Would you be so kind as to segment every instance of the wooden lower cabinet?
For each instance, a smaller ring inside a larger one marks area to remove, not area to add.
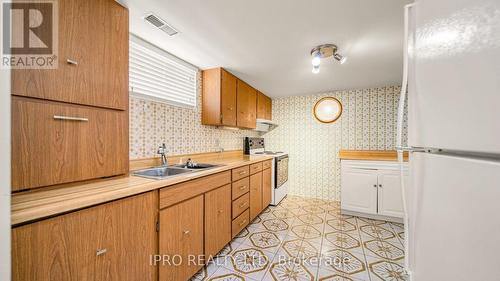
[[[257,173],[250,176],[250,220],[252,220],[263,210],[262,205],[262,172]]]
[[[203,260],[199,262],[198,258],[202,258],[204,253],[204,196],[203,194],[182,202],[167,208],[160,211],[159,220],[159,254],[164,257],[162,261],[159,265],[159,280],[164,281],[168,281],[187,280],[199,270],[203,267]]]
[[[13,228],[12,233],[12,280],[16,281],[75,280],[131,280],[157,280],[157,272],[155,267],[150,264],[150,256],[156,253],[157,243],[156,221],[157,217],[157,191],[143,194],[34,223]]]
[[[271,203],[272,199],[272,170],[269,168],[262,171],[262,208],[264,209],[268,207]]]
[[[205,223],[204,227],[205,231],[205,235],[204,239],[205,243],[205,257],[215,256],[231,239],[231,225],[232,221],[231,212],[231,206],[232,202],[231,197],[231,185],[229,184],[204,194],[205,204],[204,209]]]

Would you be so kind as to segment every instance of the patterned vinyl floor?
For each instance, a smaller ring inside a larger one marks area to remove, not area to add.
[[[404,236],[403,225],[357,217],[341,215],[339,203],[288,195],[277,207],[270,206],[224,248],[212,262],[194,276],[191,280],[216,280],[233,281],[282,280],[305,281],[321,280],[330,281],[362,280],[375,281],[383,280],[394,281],[408,280],[403,273],[404,252],[403,242]]]

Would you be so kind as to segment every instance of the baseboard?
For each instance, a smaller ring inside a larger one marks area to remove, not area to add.
[[[403,223],[403,218],[392,217],[388,216],[378,215],[369,214],[358,212],[341,209],[341,213],[346,215],[350,215],[368,218],[371,219],[382,220],[386,221],[399,223]]]

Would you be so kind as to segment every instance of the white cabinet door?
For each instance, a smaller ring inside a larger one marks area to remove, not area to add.
[[[404,214],[403,206],[402,201],[402,194],[400,178],[400,172],[396,170],[379,170],[378,183],[378,214],[386,216],[396,217],[403,218]],[[406,173],[404,176],[405,185],[407,185],[408,180],[408,176]]]
[[[344,210],[373,214],[377,214],[377,170],[351,169],[347,168],[342,170],[341,183],[341,208]]]

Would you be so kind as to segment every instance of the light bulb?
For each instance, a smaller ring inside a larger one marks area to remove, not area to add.
[[[346,56],[343,56],[339,54],[335,54],[334,57],[337,61],[339,61],[340,64],[344,64],[346,62],[347,58]]]
[[[340,64],[344,64],[347,60],[347,57],[343,56],[342,57],[340,61],[339,60]]]
[[[313,66],[312,71],[312,73],[317,74],[321,71],[320,70],[319,65],[315,66]]]
[[[320,65],[321,61],[320,57],[318,55],[314,55],[312,59],[312,65],[315,67]]]

